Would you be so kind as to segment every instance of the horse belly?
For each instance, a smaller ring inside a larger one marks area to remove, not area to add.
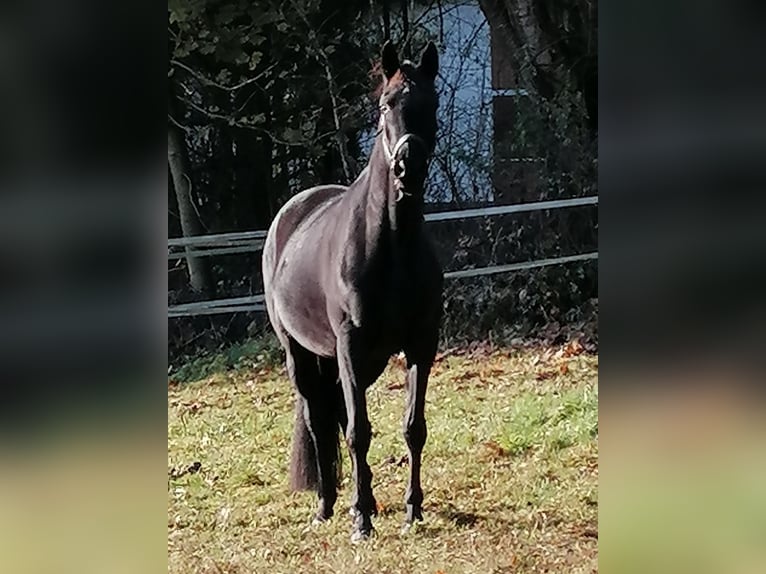
[[[327,301],[321,286],[322,264],[324,251],[323,238],[326,225],[322,225],[322,215],[340,197],[346,188],[341,186],[321,186],[303,192],[295,196],[280,210],[270,231],[275,247],[272,259],[272,283],[269,290],[279,325],[290,337],[315,354],[328,357],[335,355],[335,339],[327,314]]]
[[[327,357],[334,356],[336,351],[335,337],[326,312],[326,301],[320,290],[312,289],[310,285],[297,281],[292,283],[290,288],[275,289],[275,306],[281,322],[290,336],[306,349],[318,355]]]

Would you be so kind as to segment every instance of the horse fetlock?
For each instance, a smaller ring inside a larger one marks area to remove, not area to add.
[[[333,505],[334,507],[334,501],[330,501],[325,499],[320,499],[315,517],[315,521],[324,522],[330,519],[334,514]]]
[[[422,506],[419,504],[407,504],[406,507],[405,524],[411,524],[415,521],[423,521]]]
[[[377,502],[371,492],[369,494],[357,497],[355,497],[349,510],[349,513],[353,519],[361,515],[366,515],[377,516],[378,512],[377,507]]]

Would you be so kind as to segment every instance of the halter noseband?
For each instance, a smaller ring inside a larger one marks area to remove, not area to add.
[[[386,155],[390,170],[392,173],[396,165],[396,155],[404,144],[410,141],[415,141],[427,151],[428,147],[423,139],[415,134],[411,133],[406,133],[400,137],[392,148],[385,129],[385,115],[391,110],[386,106],[381,111],[379,123],[379,128],[382,133],[382,138],[383,148]],[[400,177],[395,177],[395,186],[398,192],[397,202],[401,200],[404,195],[411,196],[412,194],[404,191],[403,183]],[[403,160],[398,160],[401,164],[402,172],[404,172],[404,167]]]

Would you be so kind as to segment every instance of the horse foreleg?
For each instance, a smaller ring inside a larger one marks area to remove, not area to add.
[[[410,525],[416,520],[422,520],[422,509],[423,495],[420,478],[422,452],[427,436],[427,429],[424,410],[427,385],[431,362],[416,362],[408,366],[407,381],[407,401],[405,415],[403,423],[403,433],[409,452],[410,477],[405,499],[406,507],[405,527]]]
[[[366,460],[371,438],[371,426],[368,418],[364,383],[360,376],[361,359],[357,342],[352,333],[347,332],[338,338],[337,353],[339,372],[345,401],[347,421],[345,432],[345,436],[352,460],[352,470],[355,486],[351,507],[354,523],[351,541],[355,542],[369,537],[373,530],[371,517],[375,511],[375,503],[371,487],[372,473]]]

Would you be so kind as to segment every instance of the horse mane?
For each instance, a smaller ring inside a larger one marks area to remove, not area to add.
[[[375,61],[368,74],[371,82],[377,82],[370,95],[373,100],[377,101],[382,96],[386,83],[383,73],[381,61]]]

